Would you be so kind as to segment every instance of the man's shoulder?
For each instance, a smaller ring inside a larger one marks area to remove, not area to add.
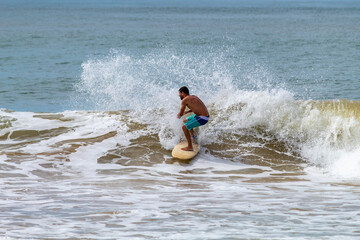
[[[188,100],[195,99],[200,99],[195,95],[191,95],[187,96]]]
[[[197,96],[193,95],[189,95],[185,97],[182,101],[182,102],[186,104],[195,102],[196,101],[199,99]]]
[[[187,95],[189,96],[184,97],[182,101],[185,102],[189,101],[191,99],[192,95]]]

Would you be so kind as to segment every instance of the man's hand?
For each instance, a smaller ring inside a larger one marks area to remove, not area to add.
[[[187,110],[189,111],[185,111],[181,116],[181,113],[178,113],[177,116],[179,119],[184,115],[188,114],[189,113],[193,111],[191,110]]]

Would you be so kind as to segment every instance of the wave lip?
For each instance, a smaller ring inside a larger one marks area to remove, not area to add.
[[[290,92],[282,89],[265,91],[240,91],[227,97],[223,96],[216,107],[219,112],[219,119],[215,119],[219,125],[234,132],[243,129],[259,129],[256,134],[262,131],[287,144],[293,151],[297,152],[312,165],[319,167],[325,173],[343,178],[359,178],[360,174],[358,170],[360,166],[360,158],[358,154],[360,149],[360,143],[358,140],[360,137],[360,102],[347,100],[328,100],[324,101],[316,100],[295,100]],[[226,124],[221,121],[225,120]]]

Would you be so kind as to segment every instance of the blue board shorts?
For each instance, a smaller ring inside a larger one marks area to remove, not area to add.
[[[186,119],[189,120],[184,124],[188,130],[190,130],[196,127],[198,127],[202,125],[204,125],[208,122],[209,118],[210,117],[202,116],[198,116],[195,114],[190,116]]]

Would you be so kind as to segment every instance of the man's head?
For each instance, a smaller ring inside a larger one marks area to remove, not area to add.
[[[189,89],[185,86],[184,86],[180,88],[179,91],[179,96],[181,100],[185,97],[189,95]]]

